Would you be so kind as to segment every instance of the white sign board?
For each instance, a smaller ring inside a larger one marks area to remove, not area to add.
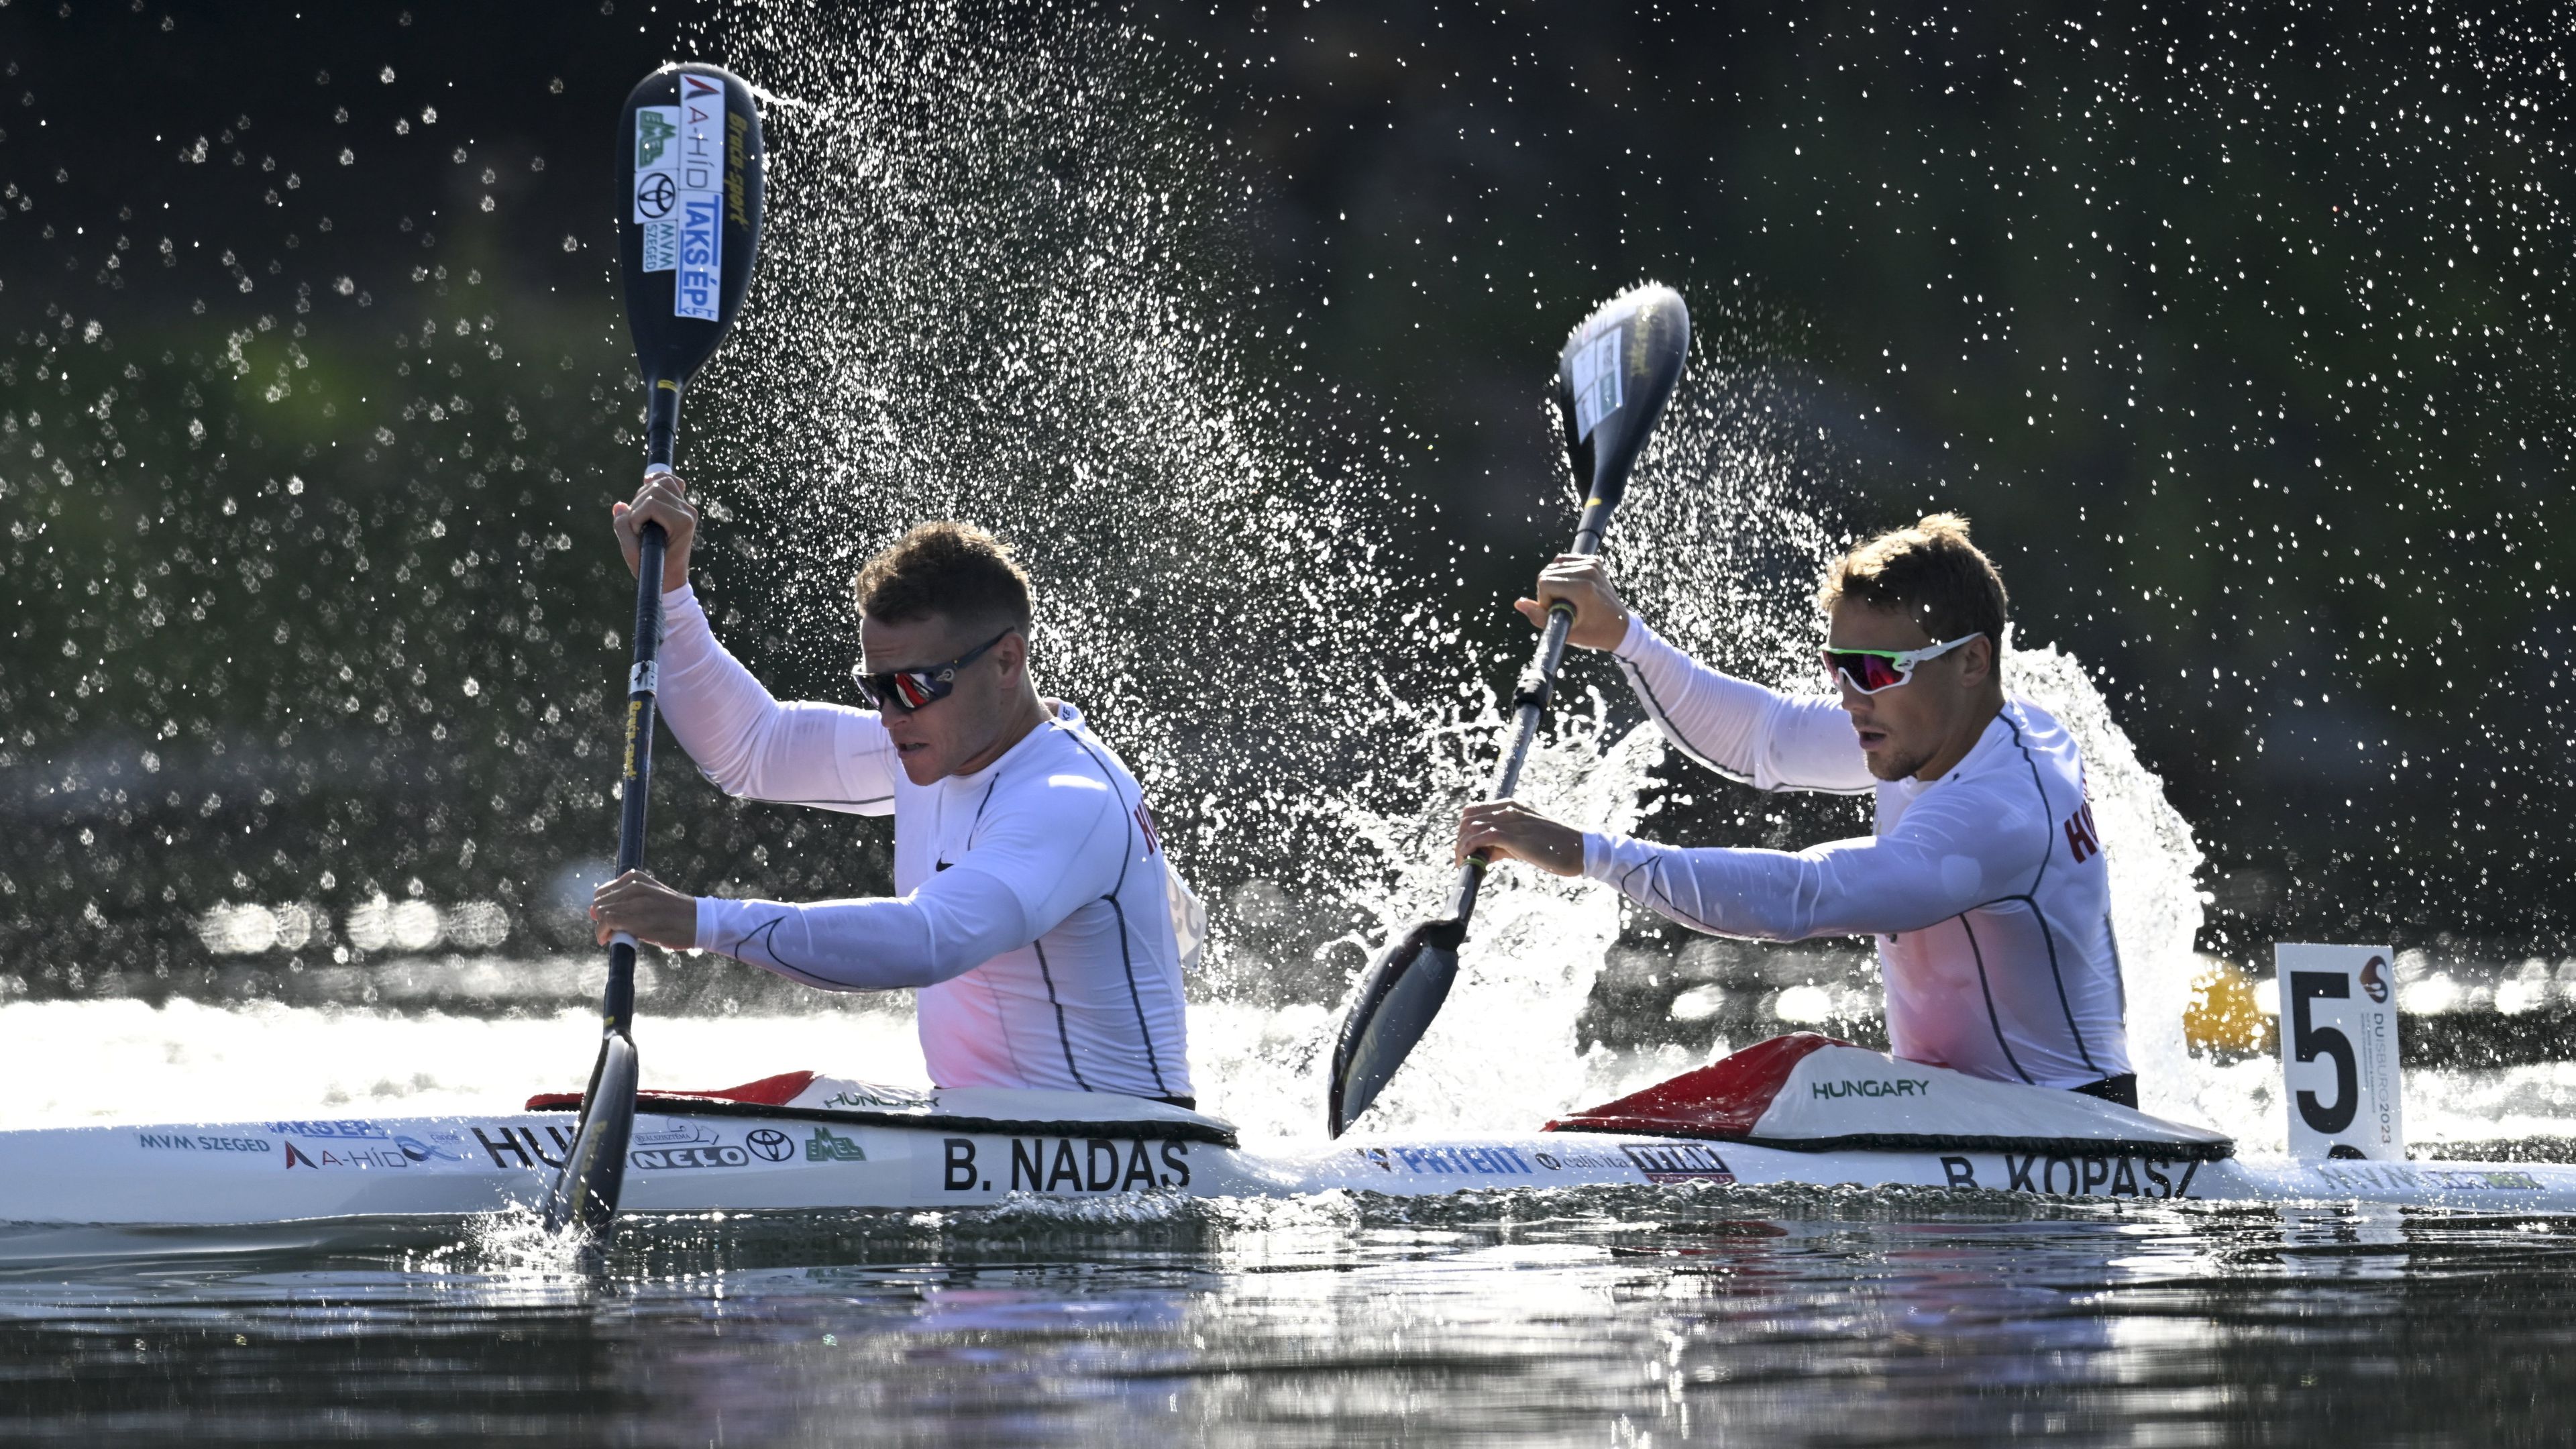
[[[2386,947],[2280,943],[2275,948],[2280,1040],[2288,1115],[2288,1148],[2293,1159],[2313,1160],[2334,1156],[2393,1161],[2405,1159],[2394,954]]]

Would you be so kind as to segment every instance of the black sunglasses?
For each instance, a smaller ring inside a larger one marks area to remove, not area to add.
[[[950,662],[926,668],[875,673],[865,672],[864,660],[852,669],[852,678],[865,701],[875,709],[910,713],[952,693],[959,672],[1018,629],[1015,625]]]

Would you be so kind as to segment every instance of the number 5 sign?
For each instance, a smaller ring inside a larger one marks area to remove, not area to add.
[[[2281,943],[2275,949],[2280,1015],[2279,1035],[2289,1119],[2288,1149],[2294,1159],[2332,1158],[2405,1159],[2395,980],[2388,948]]]

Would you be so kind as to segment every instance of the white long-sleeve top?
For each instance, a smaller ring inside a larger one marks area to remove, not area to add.
[[[696,945],[829,990],[915,989],[923,1053],[935,1085],[1105,1091],[1152,1097],[1190,1097],[1181,966],[1168,865],[1137,781],[1067,704],[985,769],[920,786],[909,781],[877,713],[825,703],[779,703],[715,638],[692,589],[666,592],[658,704],[674,735],[712,782],[738,797],[895,818],[894,897],[799,903],[698,897]]]
[[[1585,873],[1678,922],[1709,933],[1782,940],[1865,934],[1877,937],[1893,1053],[1992,1079],[2068,1088],[2129,1072],[2119,960],[2110,917],[2109,874],[2086,800],[2084,764],[2074,739],[2049,713],[2024,700],[2010,699],[1964,760],[1938,780],[1872,778],[1847,713],[1831,698],[1798,698],[1716,672],[1687,658],[1633,615],[1617,659],[1654,722],[1679,749],[1730,778],[1767,790],[1876,791],[1875,834],[1794,851],[1674,848],[1596,832],[1585,837]]]

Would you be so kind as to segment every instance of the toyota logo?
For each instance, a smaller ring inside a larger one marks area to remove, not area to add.
[[[671,176],[654,172],[640,179],[636,191],[637,207],[646,219],[658,219],[668,214],[676,201],[677,188]]]

